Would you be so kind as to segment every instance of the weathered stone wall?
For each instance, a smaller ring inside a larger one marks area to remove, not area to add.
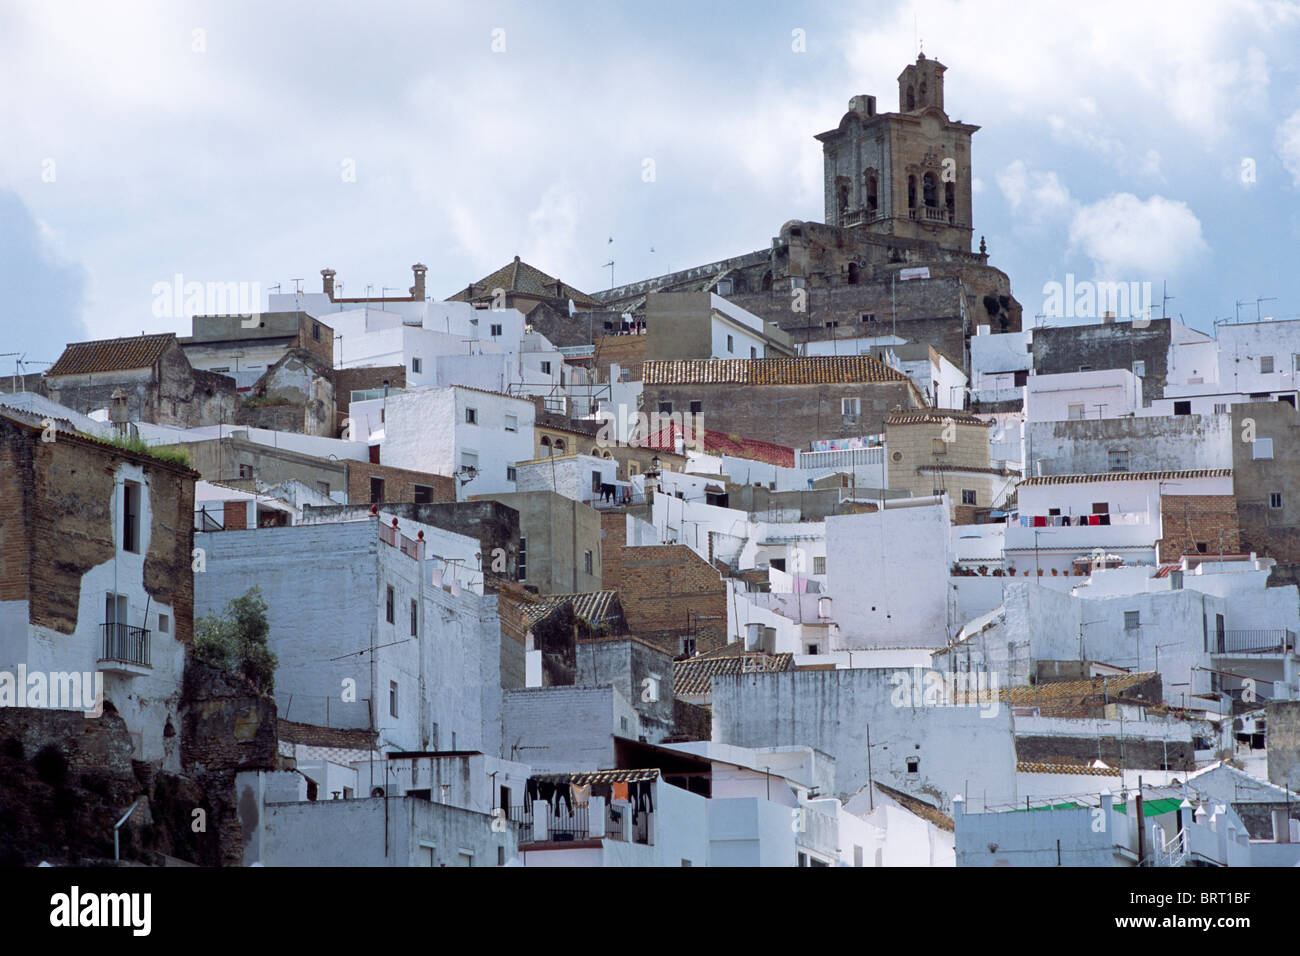
[[[1112,766],[1124,768],[1162,768],[1167,760],[1169,769],[1184,770],[1195,769],[1193,744],[1187,741],[1180,741],[1107,736],[1099,737],[1077,737],[1016,735],[1015,742],[1017,760],[1022,762],[1084,764],[1100,759]]]
[[[1267,736],[1267,756],[1268,778],[1271,783],[1295,789],[1300,788],[1300,701],[1270,701],[1266,706]]]
[[[1168,354],[1171,338],[1170,319],[1154,319],[1146,327],[1138,328],[1131,321],[1077,326],[1046,327],[1035,329],[1032,343],[1033,367],[1038,375],[1076,373],[1085,365],[1093,370],[1112,369],[1132,370],[1133,364],[1139,360],[1145,362],[1145,373],[1142,379],[1142,393],[1144,406],[1163,398],[1168,372]]]

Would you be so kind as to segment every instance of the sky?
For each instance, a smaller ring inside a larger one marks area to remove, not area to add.
[[[36,372],[70,341],[171,330],[188,335],[190,318],[161,289],[188,283],[238,284],[250,294],[320,288],[320,269],[335,268],[345,296],[407,292],[413,262],[428,264],[428,294],[444,299],[517,256],[587,292],[768,247],[788,219],[824,220],[821,151],[814,134],[836,127],[853,94],[876,94],[881,110],[897,110],[897,75],[921,49],[944,64],[948,116],[982,127],[973,137],[974,245],[984,235],[992,264],[1006,272],[1028,322],[1045,310],[1047,282],[1096,280],[1152,283],[1157,307],[1206,332],[1219,317],[1300,317],[1300,2],[1052,2],[920,0],[894,3],[682,2],[629,3],[249,2],[7,2],[0,16],[0,353],[19,352]],[[13,371],[14,356],[0,355],[0,373]]]

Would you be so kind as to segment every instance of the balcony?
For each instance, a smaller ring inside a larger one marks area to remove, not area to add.
[[[1296,634],[1287,629],[1277,628],[1264,628],[1260,629],[1229,629],[1216,637],[1214,654],[1277,654],[1294,653],[1296,648]]]
[[[534,818],[531,805],[520,805],[509,808],[508,819],[518,826],[518,841],[520,845],[536,842],[571,842],[590,839],[589,807],[568,808],[557,813],[552,813],[548,822],[548,831],[539,841],[534,833]]]
[[[952,225],[955,221],[954,212],[944,207],[937,207],[924,206],[920,207],[913,207],[908,210],[910,219],[919,221]]]
[[[796,467],[802,470],[815,470],[827,468],[852,468],[870,466],[880,466],[884,460],[884,446],[866,448],[819,451],[796,451]]]
[[[137,668],[150,668],[150,630],[119,623],[104,623],[102,627],[101,649],[99,660],[103,670],[137,673]]]
[[[401,553],[416,560],[423,560],[425,543],[422,531],[418,532],[418,537],[413,539],[401,534],[395,523],[389,527],[380,523],[379,530],[380,541],[388,545],[399,549]]]

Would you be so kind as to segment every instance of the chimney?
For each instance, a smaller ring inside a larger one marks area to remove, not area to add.
[[[410,291],[412,297],[412,301],[422,302],[426,299],[425,286],[425,276],[427,272],[427,267],[423,264],[418,263],[411,266],[414,276],[414,284]]]
[[[334,298],[334,283],[336,272],[332,269],[327,268],[321,270],[323,285],[323,291],[333,302]]]
[[[128,420],[128,398],[126,392],[119,387],[114,389],[111,395],[111,401],[109,413],[109,419],[118,433],[123,435],[126,431]]]

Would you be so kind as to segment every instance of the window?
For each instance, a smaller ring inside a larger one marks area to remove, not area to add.
[[[373,445],[368,448],[369,460],[370,463],[379,464],[380,462],[381,446],[377,445]]]
[[[620,367],[618,374],[618,381],[622,383],[630,382],[631,378],[630,369],[625,367]]]
[[[393,586],[386,586],[386,621],[391,624],[395,623],[395,592]]]
[[[418,603],[415,599],[411,599],[410,604],[410,633],[412,637],[418,637]]]
[[[597,493],[601,491],[602,477],[600,470],[593,470],[591,474],[592,478],[591,484],[593,493]]]
[[[1274,361],[1273,356],[1269,355],[1270,356],[1260,356],[1259,361],[1261,374],[1271,374],[1274,370]]]
[[[416,504],[427,504],[432,503],[433,497],[433,488],[429,486],[417,484],[413,486],[413,499]]]
[[[1190,400],[1174,401],[1174,415],[1191,415],[1191,404]]]
[[[517,469],[513,466],[506,466],[506,481],[517,481]]]
[[[503,335],[503,328],[502,324],[490,324],[490,337],[499,337]]]
[[[1084,417],[1084,405],[1081,403],[1072,403],[1068,405],[1067,415],[1068,420],[1082,420]]]
[[[1145,360],[1138,360],[1133,362],[1132,367],[1132,371],[1133,375],[1140,378],[1145,377]]]
[[[158,616],[158,631],[161,633],[170,633],[170,615],[160,614]]]
[[[1088,372],[1093,370],[1093,367],[1090,365],[1080,365],[1078,370],[1081,372]]]
[[[123,486],[123,531],[122,546],[124,551],[139,553],[141,545],[140,534],[141,488],[139,483],[127,481]]]
[[[686,636],[681,638],[681,654],[689,656],[693,656],[696,651],[696,641],[694,636]]]
[[[727,352],[730,353],[734,352],[734,340],[733,336],[729,334],[727,337]]]
[[[239,479],[250,479],[254,477],[254,471],[252,465],[246,464],[239,464]]]
[[[544,361],[540,363],[541,372],[548,375],[551,374],[551,361]]]
[[[661,414],[672,414],[672,402],[659,401],[658,406],[658,412]]]
[[[398,685],[395,681],[390,681],[389,695],[390,715],[395,718],[398,717]]]
[[[466,452],[462,452],[461,460],[462,468],[466,470],[473,468],[477,471],[478,465],[478,457],[476,453]]]
[[[1208,547],[1207,542],[1196,542],[1195,545],[1197,553],[1203,554],[1207,553]]]
[[[1091,505],[1093,514],[1109,514],[1109,502],[1095,502]]]
[[[373,504],[378,503],[382,503],[384,500],[385,483],[384,479],[372,476],[370,479],[370,502]]]
[[[586,574],[593,574],[593,552],[587,549],[584,553],[584,568]]]
[[[876,318],[875,314],[871,313],[862,313],[860,321],[863,323],[872,323],[876,322]]]
[[[620,728],[623,733],[627,732],[629,727],[629,723],[626,716],[620,716]]]
[[[516,433],[518,430],[518,419],[516,415],[508,415],[505,416],[505,423],[504,427],[506,432]]]
[[[629,476],[634,476],[640,474],[640,467],[638,463],[634,461],[630,461],[627,463]]]
[[[839,324],[838,321],[828,321],[824,323],[826,328],[837,328]]]
[[[826,572],[826,556],[814,556],[813,561],[813,573],[816,575],[824,575]]]
[[[1125,630],[1136,630],[1140,625],[1140,611],[1124,611],[1124,626]]]
[[[422,359],[418,357],[412,357],[411,362],[411,371],[418,374],[422,372]]]
[[[947,442],[940,438],[934,438],[932,441],[932,452],[936,455],[945,455],[947,451]]]
[[[465,410],[465,422],[468,424],[477,424],[477,409],[468,406]]]
[[[1108,450],[1108,472],[1127,472],[1129,469],[1129,454],[1127,450]]]
[[[328,496],[330,493],[330,486],[328,482],[318,481],[316,485],[317,490],[320,494]]]
[[[1273,457],[1273,440],[1270,438],[1257,438],[1252,443],[1252,459],[1257,460],[1271,460]]]
[[[525,537],[521,537],[519,547],[517,562],[517,576],[519,581],[526,580],[527,543]]]
[[[320,341],[321,339],[320,325],[317,323],[313,323],[312,333],[314,341]]]
[[[842,398],[841,402],[842,416],[848,419],[856,419],[860,414],[860,399],[855,397],[853,398]]]
[[[968,489],[962,489],[961,494],[961,500],[963,505],[977,505],[977,497],[976,490]]]
[[[919,773],[919,757],[911,756],[906,759],[907,773],[912,774]]]
[[[1214,408],[1214,414],[1226,414],[1228,411],[1228,403],[1215,403]]]
[[[1280,509],[1283,507],[1282,500],[1282,494],[1279,492],[1271,492],[1269,495],[1269,507],[1272,509]]]
[[[808,644],[807,651],[808,655],[819,655],[819,645],[815,644]]]
[[[690,413],[694,415],[702,413],[702,401],[698,400],[694,400],[689,403]]]
[[[751,345],[750,352],[750,359],[757,359],[757,348],[752,346]]]

